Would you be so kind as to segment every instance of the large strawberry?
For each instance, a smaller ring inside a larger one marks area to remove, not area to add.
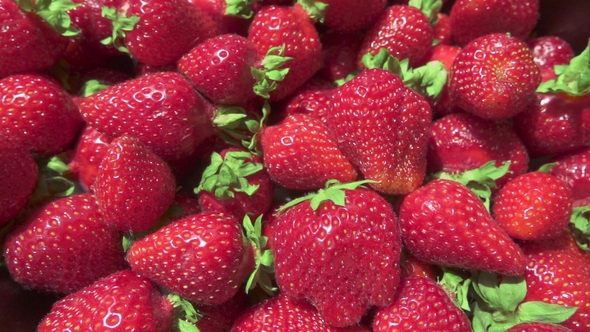
[[[30,152],[22,147],[8,145],[0,147],[0,181],[2,185],[0,188],[0,227],[6,224],[20,213],[33,193],[38,179],[38,170],[37,165]]]
[[[131,271],[127,270],[111,274],[87,287],[56,302],[51,310],[44,318],[38,326],[38,332],[67,331],[81,330],[86,331],[118,331],[139,330],[147,332],[169,332],[173,325],[173,305],[167,297],[161,294],[157,287],[149,279],[138,276]]]
[[[409,194],[403,200],[400,211],[400,223],[405,247],[410,253],[423,261],[438,265],[468,269],[491,271],[508,275],[523,275],[526,263],[523,253],[508,235],[498,226],[477,196],[466,187],[460,183],[448,180],[434,180]]]
[[[198,144],[213,133],[210,110],[207,106],[205,100],[197,94],[190,82],[179,73],[163,72],[148,75],[114,85],[80,100],[80,111],[85,120],[98,131],[112,137],[118,137],[124,135],[132,136],[139,139],[161,157],[171,160],[189,156],[194,152]]]
[[[406,87],[400,77],[386,70],[376,68],[363,71],[351,80],[334,90],[327,119],[328,126],[343,153],[361,172],[366,178],[378,182],[369,184],[373,188],[386,194],[406,194],[414,190],[422,184],[426,170],[426,156],[427,136],[432,117],[431,109],[426,99],[411,89]]]
[[[77,135],[83,124],[75,104],[72,99],[62,87],[54,80],[46,76],[34,74],[15,74],[0,80],[0,94],[3,98],[0,104],[0,134],[9,140],[18,143],[37,155],[48,156],[65,151],[75,140]]]
[[[395,292],[400,276],[399,264],[401,248],[397,218],[388,202],[372,190],[357,187],[361,183],[340,184],[330,181],[325,188],[314,194],[294,200],[283,206],[273,225],[272,244],[274,253],[277,284],[284,294],[302,299],[307,298],[318,310],[320,315],[328,324],[341,327],[356,324],[371,305],[385,307],[393,303]]]
[[[114,228],[123,231],[143,231],[151,227],[164,213],[173,201],[176,188],[174,178],[168,166],[164,161],[138,140],[131,137],[123,136],[114,139],[110,144],[99,166],[94,185],[94,190],[98,205],[108,223]]]
[[[89,285],[99,279],[126,267],[123,250],[121,243],[123,234],[110,228],[99,211],[94,197],[90,194],[81,194],[59,199],[27,213],[22,223],[10,233],[4,247],[4,257],[12,276],[25,287],[38,290],[65,294],[74,292]]]
[[[523,111],[535,102],[535,91],[541,80],[539,68],[535,63],[527,45],[516,38],[505,34],[497,33],[483,36],[469,42],[456,57],[451,68],[449,92],[455,104],[467,112],[474,114],[483,118],[496,120],[509,118]]]

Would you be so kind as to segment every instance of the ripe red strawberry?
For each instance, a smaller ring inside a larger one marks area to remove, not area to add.
[[[424,327],[438,331],[460,331],[471,332],[471,325],[468,318],[462,310],[456,305],[443,288],[430,278],[420,277],[410,277],[404,279],[400,284],[397,296],[395,301],[391,306],[377,310],[375,318],[372,326],[374,332],[382,332],[399,330],[402,331],[416,331]]]
[[[441,61],[448,74],[456,57],[460,52],[461,48],[455,46],[442,44],[438,44],[430,49],[425,57],[422,61],[426,64],[433,61]],[[444,116],[453,113],[462,112],[462,110],[453,103],[449,94],[449,88],[450,82],[447,80],[438,98],[432,104],[434,116]]]
[[[187,76],[199,91],[216,103],[230,105],[243,105],[256,97],[253,88],[255,81],[250,70],[258,59],[256,48],[247,38],[233,34],[223,34],[207,40],[199,44],[183,56],[177,63],[179,72]]]
[[[101,162],[108,149],[109,145],[113,139],[108,136],[103,134],[87,124],[79,136],[78,141],[70,162],[68,166],[71,172],[76,175],[77,179],[86,191],[93,191],[93,185]]]
[[[211,332],[230,332],[234,322],[240,314],[246,310],[250,305],[251,300],[245,292],[238,292],[233,298],[217,306],[197,306],[198,312],[204,316],[199,318],[195,325],[200,331]]]
[[[319,119],[307,114],[291,114],[277,125],[266,127],[261,134],[260,141],[263,157],[264,165],[271,178],[277,183],[285,188],[303,190],[316,190],[323,187],[328,180],[335,179],[343,183],[353,182],[357,177],[357,171],[351,163],[342,153],[333,137]]]
[[[450,72],[450,94],[455,104],[467,112],[474,114],[483,118],[496,120],[509,118],[523,111],[535,102],[535,91],[541,80],[540,72],[526,44],[514,37],[498,33],[483,36],[469,42],[456,57]]]
[[[165,162],[138,140],[131,137],[124,136],[113,139],[99,166],[94,185],[94,190],[99,208],[110,226],[121,231],[132,232],[142,231],[151,227],[164,213],[173,201],[176,189],[174,177]]]
[[[572,212],[572,192],[570,187],[564,182],[553,175],[542,172],[529,172],[513,179],[500,189],[493,206],[493,216],[496,221],[512,238],[524,240],[535,240],[548,239],[557,236],[563,232],[569,223]]]
[[[396,288],[400,278],[400,269],[399,264],[401,248],[397,218],[388,202],[372,190],[357,187],[361,183],[339,184],[330,181],[325,188],[317,193],[293,201],[283,206],[273,225],[272,242],[275,261],[276,281],[281,291],[286,295],[301,299],[306,298],[317,308],[320,315],[328,324],[339,327],[349,326],[357,324],[370,306],[384,307],[393,303]]]
[[[161,157],[172,160],[190,156],[201,141],[213,134],[210,111],[204,99],[198,95],[188,80],[178,73],[164,72],[144,76],[112,86],[80,100],[80,112],[88,124],[100,132],[112,137],[118,137],[124,135],[136,137]]]
[[[462,47],[474,39],[492,33],[508,33],[518,39],[525,40],[533,30],[539,17],[539,0],[457,0],[453,5],[450,13],[451,21],[451,28],[454,41]]]
[[[256,217],[267,212],[272,204],[274,186],[264,166],[261,158],[247,151],[237,148],[229,148],[217,153],[212,153],[211,162],[208,168],[204,170],[200,185],[194,190],[199,196],[199,201],[202,211],[226,212],[232,215],[238,220],[243,220],[246,214]]]
[[[81,194],[56,200],[27,213],[22,223],[10,233],[4,246],[4,258],[13,278],[25,287],[37,290],[65,294],[71,293],[89,285],[95,281],[112,273],[126,268],[122,244],[122,233],[111,229],[107,224],[99,210],[94,197],[90,194]]]
[[[455,174],[478,168],[491,161],[495,161],[496,167],[500,167],[505,161],[510,163],[508,172],[500,178],[495,181],[496,187],[500,188],[510,180],[527,171],[529,160],[525,147],[508,122],[498,122],[482,119],[474,115],[463,113],[455,113],[436,120],[430,128],[428,143],[428,169],[430,173],[445,172]]]
[[[564,40],[556,36],[544,36],[528,40],[527,43],[532,52],[535,63],[542,69],[546,68],[553,71],[555,65],[567,65],[575,55],[570,45]]]
[[[370,0],[366,1],[344,0],[322,0],[327,6],[323,23],[327,28],[334,31],[345,32],[359,31],[370,26],[380,15],[384,11],[387,4],[387,0]]]
[[[163,227],[139,240],[130,247],[127,254],[127,259],[133,271],[152,280],[170,291],[174,292],[198,305],[217,305],[229,300],[236,294],[250,267],[246,266],[250,260],[251,251],[243,243],[240,223],[232,215],[216,212],[203,212],[182,219]]]
[[[253,15],[253,10],[249,0],[245,1],[209,0],[189,0],[189,2],[196,6],[210,17],[216,24],[220,34],[233,33],[243,36],[247,35],[247,32],[249,24]]]
[[[332,82],[344,78],[349,74],[353,72],[357,69],[357,58],[361,44],[364,38],[364,31],[358,31],[345,33],[334,31],[327,31],[321,35],[323,59],[323,67],[317,72],[320,76]]]
[[[23,146],[36,155],[49,156],[65,151],[75,140],[77,135],[83,124],[75,104],[65,90],[55,81],[45,76],[34,74],[16,74],[0,80],[0,94],[3,98],[0,104],[0,134],[12,141]]]
[[[507,332],[564,332],[573,331],[563,326],[545,323],[532,322],[534,323],[522,323],[514,326],[507,330]]]
[[[590,204],[590,170],[587,169],[590,167],[590,147],[583,147],[570,153],[559,155],[549,160],[549,163],[554,165],[549,171],[549,173],[559,178],[570,186],[572,190],[573,207],[584,206]]]
[[[334,90],[331,100],[331,107],[328,113],[328,126],[345,156],[358,167],[365,178],[378,182],[369,184],[374,189],[386,194],[407,194],[422,184],[426,169],[426,152],[427,136],[432,116],[429,104],[421,95],[405,86],[400,77],[386,70],[376,68],[364,71],[343,85]]]
[[[410,277],[426,277],[431,279],[436,280],[439,270],[437,266],[424,262],[416,258],[406,251],[405,250],[402,254],[401,275],[403,279]]]
[[[294,299],[284,294],[279,294],[252,307],[241,314],[236,320],[231,332],[275,331],[285,327],[290,327],[299,331],[330,332],[368,332],[368,329],[359,326],[343,328],[331,326],[324,321],[318,313],[316,309],[306,301]]]
[[[568,247],[559,245],[554,241],[537,241],[520,244],[527,258],[526,272],[524,276],[527,286],[527,293],[524,301],[540,301],[548,303],[557,304],[567,307],[577,307],[575,313],[566,321],[560,324],[575,331],[584,331],[590,329],[590,282],[590,268],[588,259],[581,255],[572,252]]]
[[[314,21],[310,15],[299,3],[292,6],[265,6],[256,13],[248,31],[248,39],[255,44],[260,62],[253,72],[258,83],[256,90],[258,94],[273,101],[277,101],[285,98],[292,93],[316,73],[320,69],[322,62],[322,50],[319,36],[314,25]],[[287,62],[274,62],[277,56],[284,58]],[[279,74],[280,80],[273,74],[268,74],[270,69]]]
[[[84,330],[85,331],[123,331],[140,329],[147,332],[169,332],[173,324],[173,306],[166,296],[162,295],[155,285],[149,279],[138,276],[131,271],[125,270],[108,276],[79,291],[64,298],[55,303],[52,309],[37,327],[39,332]]]
[[[16,146],[5,145],[0,148],[0,181],[2,185],[0,188],[0,227],[8,223],[20,213],[35,190],[38,178],[38,170],[37,165],[31,154],[24,148]]]
[[[405,248],[413,255],[426,262],[443,266],[496,272],[501,274],[512,275],[523,275],[526,262],[522,251],[496,223],[492,218],[481,201],[465,186],[456,182],[448,180],[434,180],[407,195],[403,200],[400,211],[400,224]]]
[[[320,120],[323,124],[327,124],[327,113],[330,107],[330,101],[333,88],[335,87],[333,83],[320,78],[313,78],[309,80],[302,86],[285,102],[284,109],[285,115],[297,113],[306,113]],[[276,109],[272,111],[276,113]]]
[[[357,67],[364,68],[362,61],[362,57],[366,54],[370,53],[376,55],[381,48],[386,48],[391,55],[401,60],[408,58],[412,67],[416,66],[425,55],[432,44],[433,38],[433,32],[432,27],[428,18],[421,10],[413,6],[401,5],[395,5],[386,8],[368,30],[362,43],[357,58]]]
[[[452,35],[451,20],[449,15],[442,13],[437,13],[437,17],[436,22],[433,26],[433,41],[437,41],[437,45],[452,45]]]

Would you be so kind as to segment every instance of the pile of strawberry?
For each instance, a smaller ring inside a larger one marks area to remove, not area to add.
[[[23,288],[60,296],[38,326],[38,331],[190,331],[213,332],[286,331],[590,331],[590,46],[577,55],[563,38],[534,35],[540,13],[538,0],[256,0],[0,0],[0,242],[3,265]]]

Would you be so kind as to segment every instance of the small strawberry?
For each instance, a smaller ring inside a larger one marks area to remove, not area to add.
[[[406,249],[413,255],[423,261],[434,264],[449,267],[490,271],[508,275],[523,275],[526,263],[523,253],[509,236],[496,224],[483,204],[467,187],[454,181],[437,179],[430,182],[407,195],[403,200],[400,211],[400,221],[402,236]]]
[[[496,197],[493,208],[493,216],[497,223],[513,238],[523,240],[539,240],[552,238],[561,234],[569,223],[572,212],[572,192],[570,187],[564,182],[553,175],[542,172],[530,172],[518,176],[507,183],[501,188]]]
[[[474,114],[483,118],[495,120],[509,118],[523,111],[535,102],[535,91],[541,80],[541,75],[538,67],[535,63],[527,45],[516,38],[503,34],[497,33],[483,36],[469,42],[456,57],[450,72],[450,81],[449,92],[455,104],[467,112]]]
[[[408,277],[401,281],[395,301],[391,306],[377,310],[372,326],[374,332],[401,331],[417,331],[424,327],[438,331],[460,331],[471,332],[471,325],[468,318],[465,314],[454,302],[441,286],[431,279],[423,277]]]
[[[570,45],[564,40],[556,36],[544,36],[528,40],[527,43],[532,52],[535,63],[542,69],[546,68],[553,71],[555,65],[567,65],[575,55]]]
[[[453,4],[450,15],[453,40],[462,47],[474,39],[492,33],[508,33],[518,39],[525,40],[533,30],[539,17],[539,0],[458,0]]]
[[[432,118],[431,109],[425,98],[405,86],[400,77],[386,70],[376,68],[363,71],[352,79],[334,90],[331,100],[331,107],[328,113],[327,124],[344,155],[359,169],[366,179],[377,181],[369,185],[374,189],[386,194],[407,194],[422,184],[426,169],[426,148],[428,131]]]
[[[546,323],[532,322],[534,323],[523,323],[513,326],[505,332],[569,332],[573,331],[561,325],[550,324]]]
[[[0,105],[0,135],[30,150],[33,154],[41,156],[50,156],[65,151],[75,140],[77,135],[83,124],[75,104],[70,96],[56,81],[46,76],[35,74],[18,74],[6,77],[0,80],[0,94],[2,98]]]
[[[133,271],[152,280],[170,291],[174,292],[198,305],[217,305],[229,300],[236,294],[250,267],[245,265],[249,265],[251,252],[243,243],[241,225],[232,215],[215,212],[203,212],[182,219],[163,227],[132,244],[127,253],[127,259]]]
[[[30,152],[21,147],[7,145],[0,147],[0,181],[2,185],[0,188],[0,227],[8,223],[20,213],[33,193],[38,179],[38,170],[37,165]]]
[[[387,4],[387,0],[371,0],[367,1],[343,0],[322,0],[327,6],[323,23],[330,30],[341,32],[346,32],[359,31],[369,27],[380,15],[385,9]]]
[[[348,159],[343,155],[334,139],[321,121],[310,115],[304,114],[293,114],[284,119],[281,123],[264,128],[260,138],[265,168],[272,179],[280,185],[286,188],[302,190],[316,190],[323,187],[328,180],[335,179],[343,183],[353,182],[357,177],[357,171]]]
[[[38,326],[38,332],[85,330],[83,331],[123,331],[140,329],[146,332],[169,332],[173,325],[173,306],[166,296],[162,295],[155,285],[148,279],[137,275],[131,271],[126,270],[111,274],[87,287],[56,302],[51,310],[44,318]]]
[[[252,88],[255,82],[250,69],[258,60],[257,49],[247,38],[232,34],[224,34],[209,39],[199,44],[184,55],[177,63],[179,72],[187,76],[197,89],[215,103],[230,105],[243,105],[256,97]]]
[[[98,172],[93,186],[99,208],[110,226],[119,230],[129,232],[143,231],[151,227],[164,213],[173,201],[176,189],[174,177],[165,162],[138,140],[131,137],[124,136],[113,139],[99,166]]]
[[[179,73],[163,72],[144,76],[111,86],[90,96],[81,99],[79,104],[81,114],[88,124],[103,134],[113,137],[128,135],[139,139],[161,157],[172,160],[190,156],[200,142],[214,133],[211,118],[210,110],[204,99],[197,94],[190,82]]]
[[[111,229],[100,212],[94,197],[90,194],[80,194],[56,200],[27,213],[21,224],[10,233],[4,246],[4,258],[13,278],[26,287],[41,291],[65,294],[74,292],[91,284],[95,281],[112,273],[126,268],[122,243],[122,233]]]
[[[394,301],[395,290],[400,278],[400,264],[401,246],[397,218],[388,202],[372,190],[357,187],[363,182],[345,184],[329,181],[326,188],[314,194],[296,199],[282,206],[273,226],[272,243],[275,261],[276,281],[282,292],[286,295],[301,299],[308,299],[318,310],[320,315],[328,324],[339,327],[349,326],[357,324],[370,306],[386,307]]]
[[[71,171],[75,175],[82,186],[87,191],[93,191],[93,185],[101,162],[107,151],[112,138],[97,131],[92,127],[87,125],[80,134],[71,161],[68,165]]]

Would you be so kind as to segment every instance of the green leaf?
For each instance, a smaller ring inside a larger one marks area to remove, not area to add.
[[[289,71],[289,68],[280,68],[293,58],[289,57],[285,57],[284,53],[286,45],[284,44],[280,46],[270,48],[261,63],[263,68],[261,69],[253,67],[251,68],[251,72],[256,82],[253,88],[256,94],[266,99],[270,98],[270,92],[277,89],[278,84],[276,83],[284,80]]]
[[[565,307],[560,305],[547,303],[538,301],[529,301],[521,304],[518,308],[517,314],[519,323],[530,322],[541,322],[545,323],[558,324],[563,322],[570,318],[576,311],[577,307]]]
[[[325,14],[328,4],[319,1],[311,0],[297,0],[297,4],[299,4],[308,14],[311,19],[315,22],[319,22],[323,23],[325,18]]]
[[[110,86],[100,82],[97,80],[89,80],[84,83],[84,84],[81,89],[81,93],[80,93],[83,97],[87,97],[105,89]]]
[[[261,155],[261,151],[259,151],[259,137],[262,132],[271,111],[270,104],[266,101],[265,101],[262,108],[262,116],[260,120],[255,124],[255,128],[252,129],[253,135],[249,141],[244,141],[243,143],[244,147],[248,149],[252,154],[259,156]]]
[[[590,40],[589,43],[585,50],[580,54],[572,59],[568,65],[563,65],[555,66],[554,71],[557,77],[554,79],[541,83],[537,89],[537,92],[546,93],[564,92],[572,96],[581,96],[590,93]]]
[[[548,163],[543,165],[536,171],[547,173],[548,173],[552,170],[551,169],[557,165],[557,163]]]
[[[499,276],[492,272],[481,271],[474,281],[473,285],[476,292],[487,305],[491,308],[508,312],[514,312],[519,304],[522,302],[526,295],[526,282],[522,276]]]
[[[590,205],[583,206],[577,207],[572,210],[572,214],[570,218],[570,223],[574,228],[577,232],[575,234],[576,241],[578,245],[581,249],[585,251],[589,251],[588,245],[588,241],[590,238],[590,222],[588,214],[590,211]]]
[[[71,18],[67,12],[82,5],[74,3],[70,0],[38,0],[34,1],[28,0],[16,0],[15,2],[25,11],[35,13],[51,26],[54,29],[62,35],[68,37],[77,35],[81,32],[71,24]]]
[[[140,19],[138,16],[133,15],[129,17],[123,16],[117,12],[116,8],[106,7],[102,7],[102,16],[112,21],[113,27],[112,35],[100,41],[105,45],[113,45],[120,51],[124,53],[130,54],[128,49],[125,46],[123,41],[126,36],[126,32],[132,31]]]
[[[122,245],[124,252],[127,252],[131,246],[134,242],[134,240],[128,235],[124,235],[122,239]]]
[[[447,268],[443,268],[443,275],[439,283],[440,285],[455,296],[455,300],[457,305],[462,309],[466,311],[471,311],[468,295],[471,284],[471,279],[463,277],[460,272],[454,269]]]
[[[442,0],[410,0],[408,5],[415,7],[421,10],[428,18],[432,26],[438,22],[437,14],[441,11],[443,4]]]
[[[174,308],[180,308],[182,311],[184,317],[188,322],[195,323],[199,320],[202,316],[194,307],[189,301],[179,296],[178,294],[170,293],[168,297]]]
[[[225,15],[230,16],[238,17],[246,19],[251,19],[254,13],[251,6],[251,1],[247,0],[225,0],[226,9],[225,10]]]
[[[487,332],[489,328],[493,323],[492,313],[488,312],[481,309],[479,303],[476,303],[474,310],[474,315],[472,320],[472,324],[473,332]]]
[[[257,217],[253,224],[248,214],[243,218],[243,227],[246,232],[245,236],[248,241],[255,250],[255,268],[247,280],[245,288],[247,293],[257,286],[271,296],[277,289],[273,284],[270,275],[274,274],[274,257],[271,249],[264,249],[268,239],[262,235],[262,215]]]
[[[180,332],[200,332],[199,328],[194,325],[182,319],[178,319],[178,327]]]

